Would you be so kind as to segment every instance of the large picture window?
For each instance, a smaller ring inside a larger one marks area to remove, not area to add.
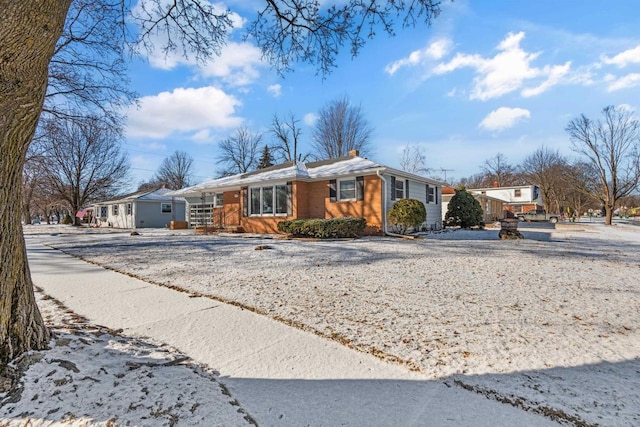
[[[275,214],[280,215],[284,215],[288,214],[289,208],[289,191],[287,185],[277,185],[268,187],[250,188],[250,215],[271,215]]]

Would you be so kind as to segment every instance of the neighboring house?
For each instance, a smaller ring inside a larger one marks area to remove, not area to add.
[[[220,178],[170,193],[175,196],[183,197],[188,201],[189,221],[191,227],[206,226],[256,233],[277,233],[277,223],[286,220],[312,218],[363,217],[367,224],[366,234],[380,234],[387,230],[386,214],[397,199],[414,198],[423,202],[427,210],[426,228],[441,229],[441,182],[388,167],[358,156],[355,150],[347,157],[308,163],[297,163],[289,162],[253,172]]]
[[[484,214],[484,222],[487,223],[493,222],[502,219],[507,215],[504,209],[505,202],[503,200],[480,193],[473,192],[473,190],[469,190],[474,197],[479,202]],[[442,192],[442,219],[444,220],[448,209],[448,205],[456,190],[452,187],[443,187]]]
[[[94,221],[97,225],[118,228],[152,228],[169,227],[172,221],[185,221],[186,203],[185,199],[166,195],[173,190],[161,188],[153,191],[139,192],[123,196],[117,199],[94,204],[92,208],[95,216]]]
[[[538,209],[542,209],[543,205],[542,199],[540,193],[539,187],[532,185],[520,186],[500,187],[496,186],[488,188],[472,189],[468,189],[470,192],[491,197],[505,202],[503,209],[507,211],[511,214],[525,213],[531,210]]]

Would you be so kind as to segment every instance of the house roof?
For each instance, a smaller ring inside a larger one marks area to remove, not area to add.
[[[357,174],[368,174],[380,171],[388,171],[394,174],[436,184],[442,183],[431,179],[390,168],[362,157],[353,156],[306,163],[297,163],[289,162],[247,173],[235,175],[207,181],[197,185],[168,193],[174,196],[183,196],[201,193],[207,191],[237,188],[261,182],[290,181],[297,180],[304,181],[330,179]]]
[[[124,195],[121,196],[116,199],[107,200],[96,204],[110,204],[126,202],[137,200],[135,201],[171,201],[186,202],[186,200],[182,198],[177,198],[168,194],[174,191],[166,188],[160,188],[155,190],[149,191],[137,192]]]

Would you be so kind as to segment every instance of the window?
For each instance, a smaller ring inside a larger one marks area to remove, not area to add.
[[[112,205],[112,214],[113,216],[117,216],[119,213],[119,205],[115,204],[117,205]]]
[[[108,211],[108,210],[107,206],[101,206],[100,209],[100,217],[107,217]]]
[[[171,213],[172,211],[172,204],[170,203],[161,203],[161,213],[165,214],[167,213]]]
[[[217,207],[221,207],[224,205],[223,198],[223,193],[216,193],[215,196],[215,206]]]
[[[252,188],[250,192],[251,194],[251,208],[250,213],[254,215],[260,214],[261,210],[261,196],[260,198],[261,189],[259,188]]]
[[[133,204],[130,203],[126,204],[126,215],[132,215],[132,205]]]
[[[426,185],[426,199],[427,203],[435,203],[435,191],[434,193],[435,188],[428,185]]]
[[[345,180],[339,181],[339,200],[351,200],[356,199],[356,182],[355,178],[350,180]]]
[[[522,196],[521,191],[521,189],[515,189],[514,192],[514,196],[516,197],[520,197]]]
[[[262,190],[262,214],[271,214],[275,211],[273,209],[274,207],[274,203],[273,199],[274,193],[274,187],[264,187],[260,190]]]
[[[403,199],[404,197],[404,181],[400,179],[395,179],[394,182],[394,190],[393,188],[395,199]]]
[[[275,185],[275,186],[252,188],[250,190],[250,215],[271,215],[275,214],[284,215],[288,215],[290,200],[290,193],[288,185]]]
[[[287,185],[279,185],[274,187],[276,192],[275,197],[275,214],[287,214],[288,210],[288,202]]]

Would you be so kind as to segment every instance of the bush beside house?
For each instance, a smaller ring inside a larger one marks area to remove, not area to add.
[[[279,222],[277,227],[279,231],[290,234],[295,237],[328,238],[338,238],[357,237],[362,233],[366,226],[366,221],[362,218],[335,218],[331,219],[301,219]]]
[[[448,205],[448,209],[445,218],[445,226],[458,226],[462,228],[484,227],[484,214],[480,204],[473,195],[464,188],[457,188],[454,195],[451,199]]]
[[[395,202],[389,211],[387,216],[389,221],[392,223],[400,234],[406,234],[411,229],[418,230],[422,224],[426,221],[427,215],[425,207],[421,201],[414,199],[403,199]]]

